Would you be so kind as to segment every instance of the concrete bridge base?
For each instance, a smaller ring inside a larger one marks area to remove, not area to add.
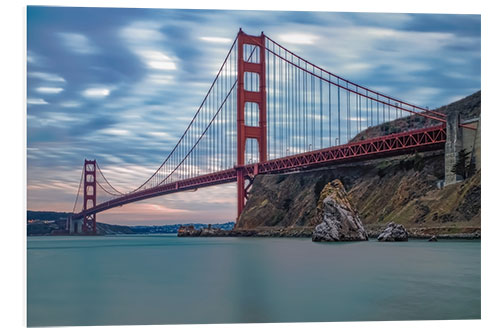
[[[459,151],[463,149],[463,134],[462,129],[463,128],[459,127],[460,121],[460,117],[459,113],[452,112],[447,115],[447,124],[446,135],[447,135],[445,147],[445,175],[444,186],[446,186],[462,180],[462,177],[452,172],[453,166],[457,163],[458,159],[458,155]]]
[[[447,114],[447,123],[445,151],[445,173],[444,186],[446,186],[463,180],[462,177],[452,172],[453,166],[457,163],[460,151],[463,149],[470,153],[470,159],[473,159],[476,165],[476,169],[480,170],[480,118],[471,119],[466,121],[461,121],[459,113],[453,113]],[[459,126],[460,124],[475,125],[476,130]],[[467,164],[471,161],[469,160]]]
[[[83,233],[83,219],[73,219],[71,215],[67,219],[67,229],[70,235],[71,234],[79,234]]]

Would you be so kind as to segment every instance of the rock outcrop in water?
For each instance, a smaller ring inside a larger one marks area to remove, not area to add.
[[[394,222],[390,222],[387,226],[385,230],[377,237],[378,241],[408,241],[408,233],[402,224],[395,224]]]
[[[358,214],[349,201],[347,194],[341,181],[336,179],[325,186],[322,191],[318,202],[316,219],[319,223],[314,229],[312,237],[312,241],[345,241],[368,240],[368,236],[365,230]]]

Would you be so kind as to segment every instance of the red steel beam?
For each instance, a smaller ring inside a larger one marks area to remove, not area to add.
[[[289,171],[297,169],[314,167],[334,162],[350,161],[354,159],[378,158],[386,156],[404,154],[416,150],[424,150],[439,149],[443,148],[446,141],[446,130],[444,126],[440,125],[435,127],[400,133],[362,141],[355,143],[347,144],[281,158],[258,164],[258,173],[272,173]],[[248,172],[252,174],[252,169],[248,167]]]

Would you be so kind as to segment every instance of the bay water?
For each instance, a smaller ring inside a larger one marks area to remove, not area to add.
[[[371,240],[367,242],[315,243],[308,239],[284,238],[180,238],[175,235],[126,235],[120,236],[67,236],[27,237],[27,326],[117,325],[294,322],[413,320],[479,319],[481,307],[480,298],[480,241],[441,240],[436,243],[413,239],[408,242],[386,243]]]

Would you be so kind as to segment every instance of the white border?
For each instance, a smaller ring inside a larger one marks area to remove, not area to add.
[[[482,14],[482,70],[482,93],[482,107],[485,111],[482,117],[482,178],[487,181],[482,181],[482,235],[482,320],[462,321],[361,322],[339,323],[258,324],[242,325],[195,325],[84,327],[57,328],[58,331],[98,331],[127,332],[144,331],[157,332],[167,330],[177,332],[205,331],[210,332],[252,332],[256,330],[302,331],[306,330],[323,331],[355,331],[360,330],[374,332],[429,332],[451,330],[455,332],[490,332],[497,326],[499,277],[497,256],[498,250],[498,212],[494,210],[499,187],[497,176],[492,172],[497,166],[498,147],[493,144],[497,138],[500,110],[496,96],[499,76],[497,63],[500,59],[498,48],[499,17],[493,1],[435,1],[425,0],[408,2],[387,0],[369,1],[339,1],[311,0],[294,3],[287,1],[257,1],[249,2],[212,0],[208,2],[198,1],[134,1],[76,0],[72,1],[21,1],[4,3],[0,12],[1,31],[1,96],[2,174],[4,181],[2,195],[3,224],[2,243],[2,327],[10,330],[25,328],[25,311],[26,203],[26,122],[25,91],[26,5],[45,5],[99,7],[191,8],[237,9],[354,11],[473,14]],[[49,330],[54,328],[30,329],[34,331]]]

